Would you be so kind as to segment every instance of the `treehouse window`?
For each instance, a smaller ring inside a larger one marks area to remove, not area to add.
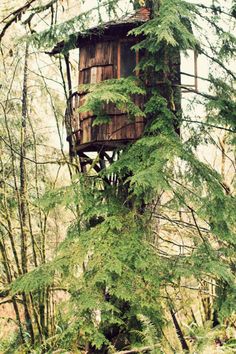
[[[138,53],[131,49],[132,47],[135,43],[132,41],[120,41],[118,45],[118,78],[122,77],[126,77],[134,75],[138,74],[134,70],[138,62]]]
[[[187,56],[182,54],[181,57],[181,77],[182,93],[186,93],[197,92],[198,90],[198,54],[196,50],[188,50],[187,52]]]

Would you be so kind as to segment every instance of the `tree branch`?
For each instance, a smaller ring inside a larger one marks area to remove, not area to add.
[[[229,132],[236,133],[236,130],[235,130],[228,128],[218,126],[208,123],[194,120],[182,119],[182,121],[185,121],[191,123],[200,124],[204,125],[217,129],[224,130]]]
[[[9,18],[10,18],[6,23],[1,32],[0,33],[0,43],[6,31],[12,24],[13,23],[19,19],[22,15],[36,0],[29,0],[31,1],[27,1],[27,3],[10,14],[5,18],[1,21],[1,23],[5,23],[5,21]]]

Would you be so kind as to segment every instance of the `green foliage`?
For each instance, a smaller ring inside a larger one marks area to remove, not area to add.
[[[19,334],[20,333],[12,333],[6,338],[2,340],[0,340],[0,347],[1,353],[8,354],[20,353],[24,353],[25,352],[24,349],[25,349],[21,344],[21,340]]]
[[[101,15],[100,8],[104,8],[108,15],[113,17],[117,15],[116,6],[116,1],[112,0],[109,0],[102,3],[98,3],[89,10],[81,13],[64,22],[60,23],[53,24],[47,29],[38,33],[34,31],[31,35],[23,38],[27,40],[31,43],[38,48],[50,49],[58,43],[63,41],[64,43],[63,53],[66,54],[70,50],[76,48],[77,43],[77,32],[85,36],[90,32],[89,28],[92,19],[94,22],[94,15],[98,15],[99,19],[100,31],[102,32],[104,28],[103,20]],[[40,8],[35,8],[35,13],[40,12]],[[76,4],[76,8],[80,6],[80,4]],[[44,6],[42,6],[43,11]]]
[[[224,323],[226,321],[231,321],[235,313],[236,300],[235,293],[235,286],[230,286],[225,283],[222,283],[218,293],[220,296],[218,300],[217,307],[217,308],[219,312],[219,316],[220,320]]]
[[[53,272],[51,268],[47,265],[44,265],[16,279],[12,286],[12,294],[23,293],[21,292],[29,293],[32,291],[39,289],[42,289],[52,283],[53,277]]]
[[[75,181],[71,183],[71,185],[64,187],[55,189],[55,190],[50,188],[46,190],[44,194],[37,202],[39,206],[44,212],[48,212],[53,209],[57,206],[64,206],[67,208],[69,208],[75,200],[75,199],[78,195],[79,191],[78,185],[78,181],[74,180]]]
[[[85,102],[77,111],[82,112],[92,111],[96,118],[93,125],[108,123],[111,118],[104,113],[104,108],[106,104],[112,103],[119,110],[123,113],[127,113],[130,118],[139,117],[145,116],[140,108],[134,103],[132,99],[132,95],[145,95],[145,90],[140,87],[137,82],[138,81],[131,77],[129,78],[123,78],[118,81],[116,80],[106,80],[96,84],[86,85],[81,85],[79,89],[82,91],[89,91],[85,98]]]
[[[195,17],[194,12],[194,5],[182,0],[164,0],[154,16],[154,18],[135,29],[130,32],[133,33],[137,36],[140,35],[145,35],[146,39],[139,44],[138,47],[145,48],[149,51],[154,53],[162,45],[177,46],[183,50],[195,47],[197,41],[192,32],[190,23],[194,21]]]
[[[160,305],[156,300],[159,295],[160,280],[157,280],[156,274],[161,272],[160,265],[155,255],[150,247],[146,244],[142,242],[143,234],[142,223],[131,213],[125,210],[121,214],[108,216],[105,221],[89,230],[81,233],[78,241],[78,246],[75,258],[70,257],[71,262],[70,267],[75,267],[78,263],[78,258],[80,258],[80,254],[87,255],[87,261],[85,261],[83,276],[77,278],[67,279],[70,283],[68,288],[73,289],[72,301],[76,305],[77,317],[80,326],[85,329],[84,337],[91,341],[93,345],[98,348],[108,343],[106,338],[103,333],[109,333],[112,327],[122,330],[129,327],[133,321],[137,322],[136,313],[137,310],[144,315],[149,317],[156,325],[161,323],[160,309]],[[101,322],[97,326],[94,322],[94,313],[97,309],[101,312]],[[83,262],[81,257],[81,262],[79,265],[82,270]]]
[[[153,354],[157,354],[161,351],[159,351],[157,343],[158,343],[158,338],[156,330],[156,328],[151,322],[148,318],[142,315],[138,315],[138,320],[141,322],[142,326],[142,330],[139,332],[138,330],[137,333],[142,339],[143,345],[150,346],[150,352]]]
[[[234,85],[234,80],[227,81],[223,79],[219,78],[214,78],[210,75],[211,83],[211,89],[215,95],[213,99],[208,102],[207,106],[208,114],[208,118],[209,122],[213,122],[218,124],[222,124],[222,126],[228,126],[232,128],[232,131],[236,131],[236,101],[235,103],[236,91]]]
[[[65,53],[72,49],[76,47],[76,38],[77,38],[76,34],[80,28],[80,32],[86,32],[89,21],[89,13],[83,13],[76,16],[69,20],[62,23],[53,25],[48,29],[45,30],[38,33],[34,32],[31,36],[27,36],[24,40],[26,39],[32,43],[32,44],[38,48],[50,49],[60,41],[65,41],[66,43],[64,50]]]

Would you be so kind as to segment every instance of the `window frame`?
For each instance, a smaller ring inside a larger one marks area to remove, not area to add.
[[[124,39],[119,39],[117,49],[117,79],[123,78],[121,76],[121,44],[125,42],[132,42],[134,46],[137,42],[137,40],[133,38],[122,38]],[[137,66],[139,62],[139,50],[135,50],[135,66]],[[138,77],[139,75],[139,70],[136,69],[135,72],[135,76]]]
[[[190,93],[194,92],[191,90],[194,90],[197,94],[198,92],[198,58],[198,54],[199,54],[197,50],[195,48],[193,51],[193,76],[194,82],[193,84],[189,84],[183,85],[181,81],[181,87],[183,86],[183,87],[181,91],[183,93]],[[181,72],[181,76],[183,75],[184,77],[184,73]],[[189,91],[188,89],[189,87]]]

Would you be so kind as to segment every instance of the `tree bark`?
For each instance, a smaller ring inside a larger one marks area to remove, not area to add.
[[[28,89],[27,85],[28,77],[28,66],[29,46],[30,45],[26,44],[25,56],[24,71],[23,83],[22,100],[22,110],[21,133],[20,160],[20,182],[19,195],[20,199],[19,212],[21,232],[21,265],[23,274],[27,273],[28,269],[27,264],[27,214],[26,191],[26,174],[25,167],[26,145],[26,131],[27,109],[27,105]],[[31,339],[31,344],[34,344],[34,333],[31,316],[29,308],[30,303],[26,294],[22,293],[22,298],[24,310],[24,314],[26,323],[26,327]]]
[[[185,339],[182,331],[180,327],[174,312],[173,309],[170,308],[170,311],[171,315],[177,335],[179,339],[183,350],[185,351],[189,351],[189,348],[187,343]]]

